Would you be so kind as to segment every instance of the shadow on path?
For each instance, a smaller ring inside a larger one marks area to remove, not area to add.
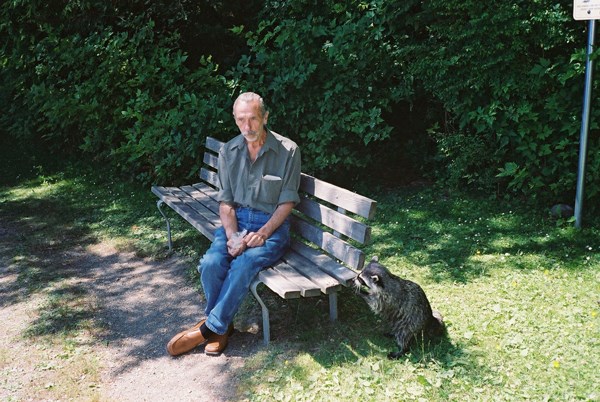
[[[190,263],[174,257],[159,262],[137,258],[130,253],[119,253],[109,245],[101,244],[89,247],[89,254],[81,262],[82,269],[88,264],[91,277],[91,290],[101,306],[97,317],[106,327],[100,350],[104,357],[103,395],[111,400],[186,401],[222,401],[237,400],[236,387],[236,370],[242,369],[244,357],[256,350],[260,343],[260,335],[237,332],[232,336],[229,348],[219,357],[204,356],[202,347],[177,358],[170,357],[165,350],[165,345],[174,334],[196,323],[203,315],[203,304],[197,291],[186,284],[186,272]]]

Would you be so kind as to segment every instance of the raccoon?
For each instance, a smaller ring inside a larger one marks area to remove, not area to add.
[[[423,289],[417,284],[411,281],[400,278],[394,275],[374,257],[371,261],[357,276],[354,280],[354,287],[369,306],[373,312],[379,315],[391,325],[391,334],[395,339],[399,348],[399,352],[389,352],[388,359],[398,359],[408,351],[413,342],[419,339],[431,339],[444,335],[446,331],[441,314],[437,311],[433,311]]]

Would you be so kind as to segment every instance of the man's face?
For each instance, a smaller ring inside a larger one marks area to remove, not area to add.
[[[248,142],[254,142],[260,139],[264,132],[264,126],[267,122],[268,112],[262,115],[258,101],[252,101],[248,102],[240,101],[235,106],[233,112],[236,124],[242,134]]]

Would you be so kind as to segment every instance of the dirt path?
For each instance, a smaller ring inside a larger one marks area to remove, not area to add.
[[[170,357],[165,350],[166,343],[177,332],[195,323],[202,315],[202,305],[198,292],[186,284],[185,272],[190,263],[174,257],[159,262],[135,257],[132,253],[118,252],[111,244],[103,243],[72,251],[60,257],[79,272],[69,280],[83,288],[96,305],[94,319],[102,323],[106,329],[100,338],[90,340],[88,354],[98,357],[100,369],[100,383],[92,385],[102,401],[227,401],[244,399],[237,389],[236,373],[243,367],[244,358],[261,347],[261,335],[238,331],[232,336],[229,348],[219,357],[206,356],[201,348],[176,358]],[[29,384],[42,381],[43,371],[34,360],[37,353],[26,353],[26,348],[36,352],[36,343],[23,338],[22,333],[33,321],[41,301],[33,297],[20,297],[15,274],[6,261],[0,261],[0,295],[2,302],[0,321],[6,330],[0,332],[0,344],[15,346],[0,350],[0,396],[0,400],[36,400],[27,390]],[[17,351],[11,362],[10,349]]]

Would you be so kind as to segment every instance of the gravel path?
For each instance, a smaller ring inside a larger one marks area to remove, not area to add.
[[[105,396],[111,399],[123,401],[224,401],[236,399],[234,373],[242,366],[247,347],[248,336],[238,333],[232,338],[230,347],[220,357],[211,357],[204,354],[201,348],[174,359],[166,353],[165,346],[169,339],[179,331],[195,324],[203,314],[201,302],[198,292],[185,285],[185,271],[189,266],[189,262],[185,264],[175,258],[161,262],[143,261],[129,255],[116,253],[112,250],[100,247],[96,257],[102,261],[103,269],[96,269],[95,292],[103,302],[102,317],[110,329],[104,354],[109,369],[104,374],[106,391]]]
[[[228,348],[219,358],[204,355],[202,347],[176,358],[170,357],[165,350],[165,345],[174,334],[196,323],[203,316],[202,302],[197,291],[186,284],[186,272],[191,263],[174,257],[159,261],[136,258],[132,253],[118,252],[111,244],[101,243],[63,254],[60,258],[78,273],[71,278],[84,289],[97,306],[95,316],[106,328],[100,339],[95,338],[90,342],[91,354],[98,357],[101,369],[100,384],[94,384],[102,401],[235,401],[245,399],[238,389],[236,375],[243,366],[244,359],[262,347],[260,334],[235,331]],[[22,297],[16,284],[16,274],[7,262],[0,260],[0,296],[2,303],[0,322],[6,330],[0,337],[0,343],[35,350],[35,343],[22,337],[23,330],[30,326],[38,308],[35,296]],[[32,397],[27,392],[27,384],[39,381],[42,375],[35,361],[36,353],[23,353],[13,361],[1,355],[9,353],[7,348],[0,350],[0,400],[28,400]]]

